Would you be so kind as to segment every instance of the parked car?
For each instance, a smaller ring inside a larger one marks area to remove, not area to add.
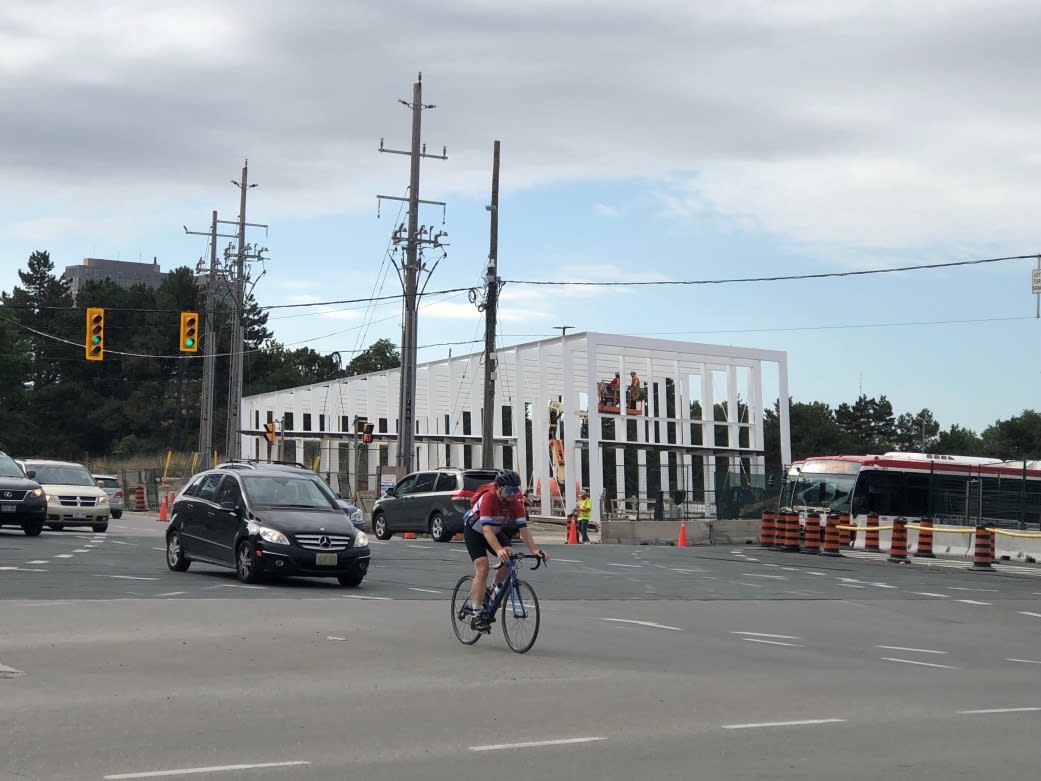
[[[253,584],[266,575],[336,577],[343,586],[358,586],[363,581],[370,563],[370,549],[366,533],[355,528],[337,504],[335,497],[324,481],[314,479],[304,472],[258,465],[251,468],[218,468],[197,474],[174,501],[166,534],[166,556],[169,569],[183,572],[195,561],[234,568],[240,581]]]
[[[105,492],[108,497],[110,513],[111,518],[116,519],[120,518],[124,509],[124,492],[121,484],[116,476],[95,474],[93,476],[96,482]]]
[[[447,542],[463,530],[463,514],[469,509],[470,499],[480,485],[494,481],[498,470],[446,468],[410,473],[400,480],[374,503],[372,515],[372,530],[379,540],[387,540],[396,532],[429,533],[436,542]]]
[[[31,479],[17,462],[4,452],[0,452],[0,526],[20,526],[26,536],[38,536],[41,532],[47,517],[47,497],[45,491],[37,481]]]
[[[99,487],[86,467],[78,463],[46,459],[28,458],[19,460],[19,465],[42,486],[47,496],[46,526],[56,530],[72,526],[89,526],[97,533],[107,532],[109,520],[109,507],[107,493]]]
[[[214,468],[239,469],[254,469],[259,466],[267,468],[282,469],[306,473],[311,477],[327,485],[320,475],[302,464],[295,462],[280,461],[270,462],[264,462],[256,460],[247,459],[245,460],[232,460],[219,464]],[[364,520],[363,512],[360,508],[344,499],[342,494],[338,491],[333,491],[339,505],[355,527],[364,531],[370,531]]]

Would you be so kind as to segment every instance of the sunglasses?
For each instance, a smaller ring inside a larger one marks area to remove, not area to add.
[[[510,495],[519,493],[519,487],[505,486],[501,488],[505,494]]]

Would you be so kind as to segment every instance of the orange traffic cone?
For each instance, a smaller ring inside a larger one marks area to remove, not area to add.
[[[160,506],[159,515],[157,519],[158,522],[167,522],[168,520],[167,498],[164,495],[162,502]]]
[[[678,547],[686,547],[687,545],[685,525],[685,521],[681,521],[679,529],[678,539],[676,545]]]
[[[406,539],[416,539],[416,536],[414,532],[408,531],[403,534],[403,538]]]
[[[568,516],[567,535],[567,544],[578,544],[577,533],[577,525],[576,518],[573,514]]]

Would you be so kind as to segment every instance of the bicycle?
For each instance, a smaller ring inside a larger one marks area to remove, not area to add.
[[[513,554],[506,563],[509,573],[502,583],[502,588],[495,594],[491,588],[486,589],[482,606],[490,622],[494,622],[496,611],[501,612],[502,629],[507,644],[515,653],[525,653],[534,645],[540,626],[540,611],[537,597],[531,585],[517,576],[518,562],[524,559],[533,559],[537,561],[532,571],[538,569],[545,561],[541,556],[533,554]],[[452,628],[459,641],[466,645],[474,645],[483,634],[490,633],[490,628],[482,631],[473,627],[473,621],[478,613],[471,606],[472,574],[460,578],[453,591],[451,602],[451,616]],[[498,563],[492,569],[498,569],[504,564]]]

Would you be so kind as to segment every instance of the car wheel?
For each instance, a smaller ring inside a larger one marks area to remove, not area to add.
[[[383,513],[378,513],[373,516],[372,524],[374,533],[377,539],[382,540],[387,540],[391,538],[392,534],[388,529],[385,517]]]
[[[359,574],[350,574],[346,575],[342,575],[338,577],[338,581],[342,586],[351,587],[357,587],[362,583],[364,576]]]
[[[34,523],[27,523],[22,526],[25,536],[35,537],[41,534],[43,527],[43,522],[36,522]]]
[[[189,568],[191,561],[185,557],[181,543],[179,532],[171,532],[167,539],[167,563],[170,570],[178,572],[186,571]]]
[[[443,517],[439,512],[435,512],[430,519],[430,535],[435,542],[449,542],[453,535],[449,533],[445,527],[445,522]]]
[[[93,524],[92,528],[95,533],[102,533],[107,532],[108,527],[108,523],[106,521],[105,523]]]
[[[248,540],[243,540],[238,547],[236,557],[236,571],[238,578],[242,583],[249,584],[254,584],[260,581],[260,574],[255,566],[253,544]]]
[[[122,516],[122,511],[120,510],[115,510],[111,511],[111,517],[114,519],[118,519]]]

